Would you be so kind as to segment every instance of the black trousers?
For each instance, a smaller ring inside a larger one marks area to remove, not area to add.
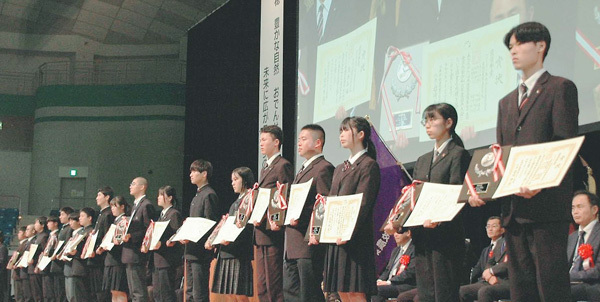
[[[126,264],[126,276],[130,295],[133,302],[145,302],[149,301],[148,294],[147,284],[146,279],[146,268],[144,264]]]
[[[506,228],[505,235],[507,247],[511,301],[515,302],[524,301],[530,302],[537,301],[554,301],[561,302],[570,300],[570,287],[569,270],[567,258],[568,223],[563,222],[520,224],[513,221]]]
[[[496,284],[492,285],[486,282],[482,281],[477,282],[472,284],[466,285],[460,287],[460,302],[471,302],[475,301],[482,302],[491,302],[496,301],[502,299],[510,299],[510,289],[508,281],[503,280]]]
[[[210,261],[193,261],[187,260],[187,283],[186,296],[187,302],[209,302],[209,288],[210,266]]]
[[[323,267],[324,253],[320,256],[322,257],[294,259],[284,259],[283,266],[283,276],[284,300],[287,302],[303,301],[310,302],[315,302],[324,301],[324,296],[320,286],[323,279]]]
[[[154,302],[173,302],[177,301],[175,294],[175,269],[170,267],[166,268],[154,268],[152,275],[153,291]]]
[[[53,280],[54,276],[48,273],[43,275],[42,276],[42,284],[43,298],[45,302],[53,302],[57,301],[56,296],[54,291],[54,287]]]
[[[53,289],[56,299],[56,301],[62,302],[66,302],[67,301],[66,297],[65,284],[65,279],[64,274],[60,273],[58,274],[52,274],[53,278]]]
[[[400,294],[411,290],[416,288],[416,286],[408,284],[399,284],[395,285],[392,284],[388,285],[377,286],[378,295],[372,297],[371,300],[373,302],[382,302],[387,301],[388,298],[397,298]]]

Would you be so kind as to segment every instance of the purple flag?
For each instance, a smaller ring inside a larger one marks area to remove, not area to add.
[[[378,230],[387,218],[390,211],[402,193],[402,188],[411,183],[411,179],[403,166],[396,159],[379,135],[374,126],[371,123],[371,139],[376,149],[377,155],[377,162],[379,165],[381,178],[380,187],[374,212],[374,240],[377,272],[381,272],[386,265],[394,247],[396,246],[393,237]]]

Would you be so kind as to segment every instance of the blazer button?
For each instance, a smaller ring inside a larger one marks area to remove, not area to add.
[[[518,132],[520,132],[522,128],[521,126],[518,126],[517,129]]]

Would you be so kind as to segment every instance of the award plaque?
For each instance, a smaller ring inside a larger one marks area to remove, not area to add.
[[[277,188],[271,198],[268,209],[268,217],[269,221],[273,221],[277,226],[283,226],[284,224],[287,206],[288,184],[281,184],[277,181]],[[270,224],[266,227],[270,229]]]
[[[511,146],[500,147],[499,145],[495,144],[489,148],[476,150],[472,157],[459,198],[458,202],[463,203],[467,202],[470,196],[474,193],[481,199],[485,201],[490,201],[501,181],[510,152]]]
[[[237,211],[236,212],[236,223],[239,223],[241,227],[245,227],[252,213],[255,202],[258,195],[258,187],[254,188],[248,189],[247,193],[243,196]]]
[[[316,201],[313,207],[313,213],[312,211],[309,227],[305,235],[305,241],[309,241],[311,235],[315,237],[318,241],[320,238],[323,222],[325,215],[325,209],[326,197],[318,194],[316,198]]]
[[[388,223],[392,223],[395,230],[399,230],[404,224],[409,217],[415,205],[421,191],[423,187],[423,182],[416,181],[411,184],[404,187],[402,191],[402,194],[399,199],[395,203],[383,225],[381,226],[380,231],[382,231]]]

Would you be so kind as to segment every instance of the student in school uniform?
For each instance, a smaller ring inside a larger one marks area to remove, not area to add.
[[[341,122],[339,139],[342,147],[350,151],[350,158],[335,168],[329,196],[339,196],[363,193],[360,209],[354,231],[350,240],[344,242],[340,237],[335,244],[328,244],[325,261],[324,272],[324,292],[338,292],[342,301],[365,301],[377,292],[376,284],[375,259],[373,247],[373,212],[380,185],[380,175],[379,166],[376,161],[376,151],[371,139],[371,128],[369,123],[366,119],[359,117],[347,117]],[[312,236],[310,244],[317,244],[316,240]]]

